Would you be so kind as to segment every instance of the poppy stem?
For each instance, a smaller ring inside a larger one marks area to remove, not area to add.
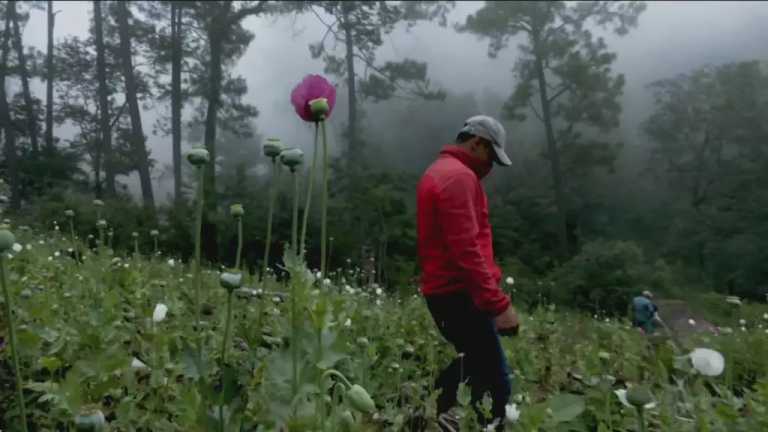
[[[320,125],[322,130],[323,152],[323,181],[322,206],[321,235],[321,269],[322,275],[325,279],[327,272],[327,218],[328,196],[328,158],[327,137],[325,121],[321,121]]]
[[[262,281],[266,276],[269,260],[273,219],[274,208],[277,192],[278,183],[280,174],[280,169],[277,163],[277,158],[273,156],[272,160],[273,170],[272,181],[269,205],[267,227],[267,231],[265,243],[265,249],[262,268]]]
[[[243,235],[242,216],[237,218],[238,242],[236,257],[235,268],[240,271],[242,248],[243,248]]]
[[[201,335],[199,340],[198,353],[202,359],[202,346],[203,342],[202,335],[204,334],[201,328],[201,293],[202,289],[201,266],[201,243],[202,217],[204,202],[204,168],[202,165],[197,167],[198,175],[197,202],[195,228],[195,258],[194,265],[195,287],[196,330]]]
[[[0,255],[0,282],[2,285],[5,307],[5,313],[8,320],[8,324],[11,352],[16,382],[18,403],[21,416],[22,428],[24,432],[28,432],[25,404],[22,387],[22,380],[19,363],[19,355],[17,351],[18,347],[12,313],[11,298],[9,292],[5,269],[5,261],[4,257]]]
[[[292,173],[294,181],[294,202],[293,207],[292,228],[292,232],[291,245],[296,256],[300,256],[300,253],[298,249],[297,237],[298,219],[298,214],[299,192],[300,194],[299,185],[299,177],[292,167]]]
[[[301,253],[305,253],[305,245],[307,228],[314,182],[316,167],[318,156],[318,137],[319,127],[318,122],[315,122],[314,148],[313,153],[313,159],[308,178],[307,194],[305,202],[302,227],[300,241],[300,249]]]

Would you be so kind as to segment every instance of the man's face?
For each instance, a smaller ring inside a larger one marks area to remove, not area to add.
[[[475,157],[485,162],[490,165],[492,164],[494,155],[494,151],[492,148],[492,144],[487,140],[480,137],[476,136],[467,142],[467,147],[470,153]]]

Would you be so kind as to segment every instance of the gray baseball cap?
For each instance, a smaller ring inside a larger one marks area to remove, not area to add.
[[[511,166],[511,161],[505,152],[506,138],[506,132],[503,126],[495,119],[486,115],[477,115],[467,119],[463,127],[458,133],[466,132],[489,140],[492,144],[495,155],[494,161],[503,166]]]

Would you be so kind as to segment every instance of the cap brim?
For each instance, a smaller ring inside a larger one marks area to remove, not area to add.
[[[495,157],[495,162],[503,166],[511,166],[512,162],[511,161],[505,152],[503,148],[500,148],[494,141],[493,146]]]

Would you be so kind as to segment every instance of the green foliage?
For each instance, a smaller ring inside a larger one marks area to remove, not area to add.
[[[56,252],[70,243],[47,231],[20,231],[17,240],[26,247],[9,261],[9,280],[19,327],[19,341],[31,422],[35,427],[52,429],[72,422],[77,414],[98,409],[106,416],[109,429],[132,429],[207,431],[219,429],[218,407],[222,406],[226,431],[261,427],[301,431],[322,430],[322,424],[338,430],[409,430],[435,427],[433,379],[455,354],[439,337],[422,299],[409,296],[397,298],[376,294],[357,284],[340,294],[336,284],[319,286],[302,261],[287,256],[285,263],[293,277],[291,295],[284,285],[267,277],[260,297],[235,296],[232,335],[227,364],[220,366],[218,354],[222,342],[226,291],[217,287],[218,275],[203,271],[206,312],[202,328],[194,329],[187,264],[167,265],[165,259],[127,258],[85,251],[81,265]],[[695,347],[710,347],[723,353],[727,362],[725,375],[705,378],[693,373],[687,357],[675,358],[669,341],[653,346],[621,320],[596,320],[581,314],[558,311],[553,305],[521,313],[523,328],[518,339],[501,341],[513,371],[514,401],[521,415],[507,430],[632,430],[636,421],[633,409],[622,406],[614,391],[642,384],[648,386],[657,405],[645,411],[650,424],[665,430],[688,430],[689,418],[713,430],[758,430],[766,424],[767,409],[768,345],[757,319],[768,311],[764,305],[750,305],[747,328],[727,336],[698,335],[678,342],[681,354]],[[639,262],[638,251],[630,244],[606,245],[614,259],[591,252],[605,266]],[[9,396],[12,388],[5,380],[0,396],[9,408],[0,415],[0,428],[16,424],[18,413]],[[474,428],[468,389],[463,386],[459,397],[467,430]],[[153,323],[151,314],[157,302],[168,306],[166,319]],[[190,343],[199,339],[206,340],[202,357]],[[292,386],[292,363],[296,358],[298,386]],[[0,351],[0,365],[7,360],[8,350]],[[68,197],[67,205],[77,205],[77,197]]]
[[[651,87],[656,97],[656,109],[644,124],[644,132],[655,142],[649,165],[670,192],[666,204],[672,211],[671,221],[667,225],[669,242],[665,245],[668,254],[684,258],[687,264],[696,268],[718,291],[757,297],[763,294],[761,284],[765,279],[766,248],[762,239],[768,228],[765,210],[768,196],[758,185],[767,181],[768,156],[760,149],[768,136],[768,129],[757,119],[768,114],[768,94],[765,89],[768,76],[763,65],[756,61],[701,68],[691,73],[653,83]]]
[[[558,303],[570,305],[598,313],[606,312],[612,315],[625,315],[630,300],[645,289],[649,289],[663,292],[668,288],[662,284],[664,280],[656,277],[654,267],[647,262],[640,248],[631,242],[598,240],[585,244],[580,253],[567,262],[553,273],[552,280],[555,284],[551,294]]]

